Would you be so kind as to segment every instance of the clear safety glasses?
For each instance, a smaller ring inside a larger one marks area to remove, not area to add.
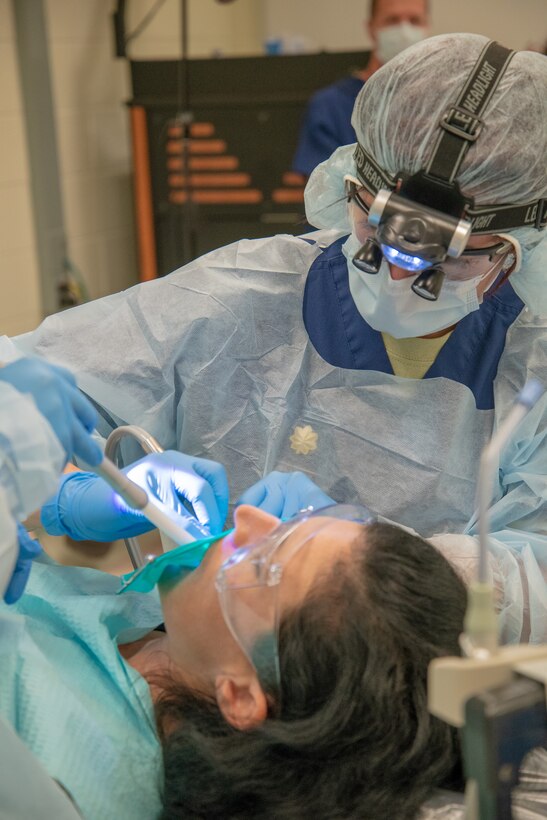
[[[268,535],[255,543],[238,549],[223,563],[216,577],[216,586],[224,619],[233,636],[255,669],[260,680],[267,689],[273,687],[280,695],[281,689],[278,637],[280,614],[280,586],[284,577],[290,572],[290,563],[294,556],[321,531],[329,527],[333,530],[328,549],[337,550],[337,521],[349,521],[368,526],[376,520],[366,508],[352,505],[334,505],[315,511],[306,511],[277,527]]]
[[[513,251],[512,243],[507,240],[503,240],[490,246],[480,248],[464,249],[460,256],[454,259],[448,258],[442,262],[442,268],[448,280],[457,281],[464,281],[477,278],[482,278],[493,272],[496,267],[501,268],[509,253]],[[356,205],[358,212],[352,215],[353,231],[360,241],[374,237],[377,229],[368,223],[369,211],[369,206],[363,197],[366,191],[356,178],[348,175],[344,177],[345,195],[348,202]],[[423,267],[428,267],[429,263],[425,262],[420,267],[415,264],[406,266],[399,253],[396,259],[389,258],[389,248],[383,248],[387,261],[416,273]],[[417,259],[412,257],[413,263]]]

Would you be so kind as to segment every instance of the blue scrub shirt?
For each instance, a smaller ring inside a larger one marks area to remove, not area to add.
[[[295,171],[309,176],[314,168],[329,157],[337,147],[356,142],[356,135],[351,123],[351,118],[355,101],[364,84],[363,80],[355,76],[348,76],[318,91],[311,97],[306,110],[292,167]]]

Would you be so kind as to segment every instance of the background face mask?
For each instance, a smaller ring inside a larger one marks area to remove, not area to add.
[[[426,31],[424,28],[405,22],[385,27],[378,30],[376,52],[381,62],[385,63],[407,48],[426,38]]]

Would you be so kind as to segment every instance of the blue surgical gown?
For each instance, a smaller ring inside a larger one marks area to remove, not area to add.
[[[13,606],[0,605],[0,713],[51,777],[58,781],[71,795],[85,820],[139,820],[150,820],[160,813],[161,750],[155,727],[153,708],[149,688],[144,680],[121,656],[117,648],[118,642],[136,640],[157,626],[163,620],[157,596],[132,593],[118,597],[119,579],[96,570],[58,566],[44,557],[34,562],[26,590],[22,598]]]
[[[479,309],[462,320],[423,379],[402,378],[393,373],[381,335],[366,324],[353,304],[340,232],[318,231],[302,237],[282,236],[238,242],[208,254],[166,277],[50,317],[34,332],[16,340],[21,349],[34,351],[76,370],[81,387],[98,404],[103,435],[120,423],[137,423],[150,431],[165,446],[220,461],[227,467],[233,499],[272,470],[302,470],[337,502],[362,502],[377,513],[428,536],[440,533],[476,533],[475,498],[479,456],[493,430],[506,417],[520,388],[531,375],[547,383],[546,318],[532,315],[508,284],[483,302]],[[547,566],[547,408],[545,395],[520,425],[502,455],[492,491],[491,527],[511,553],[522,554],[534,571],[536,592],[545,594],[541,567]],[[543,617],[532,631],[532,637],[542,636],[545,624]]]
[[[293,170],[308,176],[317,165],[328,158],[337,147],[357,142],[355,132],[351,124],[351,117],[356,98],[365,83],[358,76],[348,76],[316,92],[311,97],[306,108],[292,165]]]
[[[43,503],[56,489],[59,475],[65,462],[64,451],[48,421],[38,410],[31,395],[21,393],[8,383],[0,381],[0,600],[10,581],[19,549],[15,522],[23,520]],[[0,361],[7,363],[20,355],[9,339],[0,336]]]

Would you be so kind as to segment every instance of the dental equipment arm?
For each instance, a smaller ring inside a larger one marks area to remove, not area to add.
[[[516,404],[483,452],[480,463],[478,489],[480,548],[477,578],[470,586],[461,645],[466,657],[458,658],[438,658],[430,664],[428,672],[428,707],[432,714],[450,724],[462,728],[462,742],[467,788],[466,795],[466,820],[511,820],[511,789],[517,785],[520,765],[525,755],[533,748],[547,744],[547,646],[522,645],[498,647],[498,620],[494,605],[494,591],[488,577],[488,515],[493,473],[496,468],[500,454],[520,421],[539,399],[544,389],[540,383],[532,381],[527,383],[517,398]]]
[[[478,482],[479,539],[479,558],[477,579],[469,585],[468,604],[464,625],[465,630],[462,639],[462,647],[468,657],[488,656],[496,652],[498,645],[498,623],[494,603],[494,589],[488,578],[488,560],[489,510],[492,494],[493,476],[499,462],[500,455],[518,425],[544,392],[543,386],[537,380],[530,380],[519,393],[514,406],[484,449],[480,460]]]

